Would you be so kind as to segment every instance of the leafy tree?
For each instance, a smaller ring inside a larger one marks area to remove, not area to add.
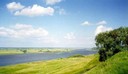
[[[24,53],[27,53],[27,50],[23,50]]]
[[[99,56],[100,54],[99,61],[104,61],[108,58],[119,52],[124,50],[128,50],[128,27],[121,27],[119,28],[114,30],[107,32],[109,31],[101,33],[97,35],[95,39],[96,41],[96,46],[98,47],[99,51]]]

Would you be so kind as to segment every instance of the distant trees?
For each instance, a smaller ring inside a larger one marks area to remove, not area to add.
[[[24,53],[27,53],[27,50],[20,50]]]
[[[110,57],[119,52],[124,50],[128,50],[128,27],[121,27],[119,28],[114,30],[107,32],[109,31],[101,33],[97,35],[95,39],[96,43],[97,48],[98,46],[99,52],[99,56],[100,54],[99,61],[104,61],[109,57]]]

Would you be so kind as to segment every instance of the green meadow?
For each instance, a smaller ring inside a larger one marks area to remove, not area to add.
[[[67,48],[1,48],[0,51],[0,55],[14,54],[18,54],[31,53],[39,53],[50,52],[54,52],[52,53],[57,52],[68,52],[72,50],[73,49]]]
[[[13,65],[6,66],[0,67],[0,74],[128,74],[128,51],[122,51],[124,52],[120,52],[108,59],[104,62],[99,62],[98,57],[100,56],[97,54],[85,56],[79,55],[71,56],[67,58],[63,58],[52,60],[46,61],[42,61],[26,63]]]

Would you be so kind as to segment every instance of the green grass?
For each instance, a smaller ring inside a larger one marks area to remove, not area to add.
[[[73,74],[78,73],[85,68],[83,67],[87,65],[86,64],[90,62],[94,57],[93,55],[88,55],[90,56],[80,57],[76,57],[59,59],[47,61],[34,62],[21,64],[14,65],[2,67],[0,67],[0,74]]]
[[[55,59],[57,60],[44,61],[34,62],[21,64],[6,66],[0,67],[0,74],[128,74],[128,51],[124,51],[126,52],[121,52],[108,59],[107,61],[103,62],[99,62],[98,59],[99,55],[98,54],[85,56],[80,55],[76,55],[71,57],[65,58]]]
[[[24,53],[20,51],[21,50],[11,49],[6,50],[8,49],[1,49],[0,51],[0,55],[13,54],[20,54]]]
[[[125,52],[121,52],[108,59],[107,61],[96,64],[98,65],[95,64],[95,66],[93,68],[83,74],[128,74],[128,51],[123,51]],[[92,64],[94,64],[93,62]]]
[[[70,56],[67,58],[71,58],[80,57],[84,57],[86,56],[79,54],[75,54],[77,55]]]
[[[72,49],[59,48],[48,49],[42,48],[38,49],[34,48],[36,49],[32,48],[34,49],[21,49],[23,48],[17,49],[18,48],[10,49],[6,49],[2,48],[4,49],[0,49],[0,55],[6,55],[10,54],[8,55],[13,54],[23,54],[24,53],[23,50],[27,50],[26,54],[27,53],[38,53],[51,52],[51,53],[58,52],[70,52],[71,50]]]

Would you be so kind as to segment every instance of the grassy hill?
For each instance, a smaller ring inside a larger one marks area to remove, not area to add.
[[[124,51],[126,52],[121,52],[115,55],[106,61],[98,64],[96,65],[95,66],[95,67],[90,70],[89,71],[84,73],[85,74],[128,74],[128,51]],[[89,65],[92,65],[93,64],[93,65],[97,63],[93,63]]]
[[[124,51],[126,52],[121,52],[115,55],[106,61],[104,62],[99,62],[98,60],[98,56],[97,54],[95,55],[83,56],[77,55],[79,56],[73,56],[68,58],[52,60],[48,61],[43,61],[27,63],[22,64],[12,65],[8,66],[0,67],[0,74],[128,74],[128,51]]]

